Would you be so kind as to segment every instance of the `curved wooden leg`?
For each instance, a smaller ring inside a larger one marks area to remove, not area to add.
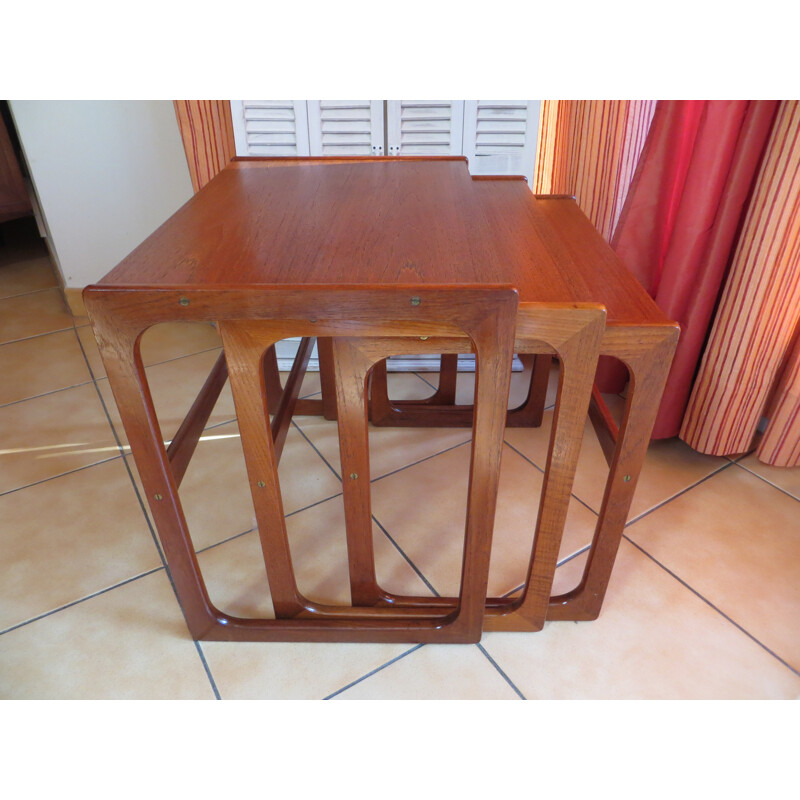
[[[593,620],[599,615],[650,438],[678,338],[678,328],[665,326],[651,329],[640,329],[633,333],[608,328],[602,350],[603,354],[616,356],[629,368],[631,379],[622,421],[612,459],[601,509],[582,582],[571,592],[550,598],[547,620]]]

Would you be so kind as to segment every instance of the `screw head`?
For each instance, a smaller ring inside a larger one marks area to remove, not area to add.
[[[184,307],[189,305],[190,304],[190,300],[186,297],[180,297],[179,300],[179,304]]]
[[[163,499],[163,495],[159,493],[157,493],[154,495],[154,499],[158,501],[164,500]]]
[[[256,485],[260,488],[265,488],[266,485],[264,481],[258,481]]]
[[[420,336],[419,339],[423,341],[427,340],[430,337],[426,336]]]
[[[353,480],[355,480],[358,478],[358,474],[356,473],[351,473],[349,477]]]
[[[623,478],[624,483],[625,482],[629,482],[631,480],[631,476],[630,475],[625,475]]]
[[[410,301],[412,306],[419,306],[421,303],[421,298],[417,296],[413,296]]]

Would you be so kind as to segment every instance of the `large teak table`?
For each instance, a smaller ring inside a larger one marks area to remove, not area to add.
[[[588,620],[598,616],[679,333],[587,221],[571,197],[534,197],[522,179],[472,180],[463,158],[235,160],[95,286],[86,287],[84,300],[190,632],[196,639],[257,640],[477,642],[483,630],[539,631],[546,620]],[[367,421],[371,412],[375,424],[431,424],[430,418],[472,425],[473,433],[460,592],[456,598],[401,596],[387,592],[377,583],[373,554]],[[177,491],[221,388],[230,378],[275,618],[237,618],[215,607],[207,593]],[[343,483],[351,605],[328,605],[303,596],[297,587],[276,469],[293,413],[319,413],[337,420]],[[507,408],[513,353],[539,359],[532,384],[541,384],[542,365],[557,357],[561,370],[547,463],[524,591],[514,598],[486,596],[504,427],[520,421]],[[178,432],[166,446],[155,413],[139,351],[139,338],[151,325],[176,320],[217,322],[224,350]],[[551,598],[552,583],[587,411],[596,427],[610,467],[604,498],[583,579],[573,592]],[[434,403],[393,404],[386,393],[385,358],[411,353],[476,354],[475,408],[455,407],[440,390]],[[618,357],[629,369],[630,382],[621,423],[617,429],[592,383],[600,354]],[[314,339],[320,344],[322,401],[297,400]],[[277,378],[274,343],[289,337],[301,338],[297,358],[284,387]]]

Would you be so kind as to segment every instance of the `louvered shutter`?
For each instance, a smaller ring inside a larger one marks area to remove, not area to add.
[[[462,155],[464,101],[440,100],[427,101],[411,100],[387,101],[387,142],[389,155]]]
[[[308,105],[308,115],[310,150],[311,156],[340,156],[383,155],[384,149],[383,101],[357,100],[309,100]]]
[[[245,100],[243,101],[231,101],[232,115],[237,156],[261,156],[276,157],[309,156],[309,140],[306,101]]]
[[[530,185],[534,173],[540,101],[510,101],[478,100],[465,102],[464,117],[464,155],[468,157],[470,173],[478,175],[525,175]]]

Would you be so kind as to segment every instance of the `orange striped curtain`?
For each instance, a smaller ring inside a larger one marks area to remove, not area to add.
[[[752,448],[762,416],[770,419],[756,456],[763,462],[779,466],[800,466],[800,101],[786,101],[781,103],[757,182],[679,436],[692,447],[708,454],[727,455],[745,452]]]
[[[230,101],[210,101],[178,100],[174,104],[195,193],[212,179],[235,155],[235,148]]]
[[[567,194],[575,196],[577,203],[605,238],[610,241],[620,215],[655,109],[656,101],[543,101],[541,108],[536,173],[534,179],[534,192],[545,194]]]

